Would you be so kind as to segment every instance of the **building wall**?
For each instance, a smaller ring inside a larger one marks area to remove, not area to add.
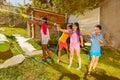
[[[80,23],[81,27],[85,28],[87,31],[93,32],[94,30],[94,26],[100,23],[100,8],[96,8],[96,9],[88,11],[85,12],[84,15],[80,15],[79,18],[78,22]]]
[[[100,21],[100,8],[95,8],[97,9],[87,11],[83,14],[79,15],[80,16],[70,15],[70,16],[68,20],[69,23],[71,23],[77,22],[81,25],[79,26],[82,27],[86,29],[88,31],[93,32],[94,31],[94,27],[95,25],[100,23],[99,19]]]
[[[103,26],[103,32],[105,37],[105,41],[107,46],[110,46],[120,49],[120,0],[106,0],[101,4],[100,13],[100,22]]]

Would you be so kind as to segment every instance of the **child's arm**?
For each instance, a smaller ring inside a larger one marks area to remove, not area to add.
[[[33,24],[40,25],[40,23],[38,21],[29,19],[26,18],[25,20]]]
[[[83,36],[80,36],[81,46],[83,47],[84,46],[83,41]]]
[[[90,36],[92,35],[92,33],[84,30],[83,32],[82,30],[82,33]]]
[[[25,14],[21,14],[21,17],[22,15],[24,19],[29,22],[33,24],[41,25],[38,23],[40,22],[35,20],[29,19],[32,17],[30,16]]]
[[[69,31],[65,29],[60,29],[59,31],[67,33],[69,33]]]
[[[60,28],[60,25],[57,24],[57,31],[66,32],[64,33],[69,33],[69,30],[63,29]]]
[[[104,42],[104,41],[96,36],[94,36],[102,45]]]
[[[93,33],[86,31],[83,27],[81,30],[83,34],[85,34],[91,36],[92,34]]]

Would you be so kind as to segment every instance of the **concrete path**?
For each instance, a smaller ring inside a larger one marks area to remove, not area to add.
[[[31,44],[27,42],[30,38],[25,38],[22,36],[18,34],[13,34],[13,37],[14,35],[18,43],[24,52],[31,52],[36,50]]]
[[[14,38],[16,38],[18,43],[25,53],[24,54],[26,55],[20,54],[19,54],[8,59],[4,62],[5,63],[0,64],[0,69],[9,67],[10,66],[14,66],[14,65],[22,63],[25,59],[25,57],[36,55],[42,54],[42,50],[36,50],[31,44],[26,41],[30,39],[31,38],[25,38],[18,34],[17,34],[12,35],[16,37]]]

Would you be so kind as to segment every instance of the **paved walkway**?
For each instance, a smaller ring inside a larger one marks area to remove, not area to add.
[[[18,43],[24,52],[31,52],[36,50],[31,44],[27,42],[30,38],[25,38],[22,36],[18,34],[13,34],[13,37],[14,35]]]
[[[25,60],[25,57],[27,57],[27,56],[39,55],[39,54],[42,54],[42,50],[36,50],[30,43],[27,42],[27,40],[29,40],[30,38],[24,38],[24,37],[22,37],[21,35],[17,34],[12,35],[15,36],[16,39],[17,39],[17,41],[20,46],[25,53],[24,53],[25,55],[22,54],[19,54],[8,59],[4,63],[0,64],[0,69],[9,67],[9,66],[11,66],[22,63]],[[26,55],[26,56],[25,56]]]

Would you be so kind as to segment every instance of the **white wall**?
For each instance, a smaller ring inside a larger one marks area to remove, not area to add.
[[[87,11],[83,14],[85,15],[81,15],[77,16],[71,15],[68,22],[73,22],[71,23],[78,22],[79,22],[81,28],[82,27],[83,27],[87,30],[92,32],[94,29],[93,27],[95,27],[93,26],[100,23],[100,8],[96,8],[96,9],[89,11]]]

